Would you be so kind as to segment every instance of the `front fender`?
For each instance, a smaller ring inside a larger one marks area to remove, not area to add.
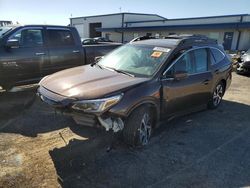
[[[160,114],[160,87],[161,87],[159,82],[155,80],[153,80],[134,88],[132,88],[124,93],[124,95],[121,101],[110,109],[109,112],[118,116],[125,117],[125,118],[129,116],[131,112],[137,108],[142,105],[148,104],[154,106],[158,114]]]

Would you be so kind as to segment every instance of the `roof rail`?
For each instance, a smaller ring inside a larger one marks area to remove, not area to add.
[[[185,44],[185,45],[189,43],[204,44],[217,44],[217,40],[213,39],[210,38],[204,35],[194,34],[183,34],[179,35],[170,35],[164,38],[167,39],[179,39],[181,40],[180,44]]]
[[[131,40],[130,43],[138,41],[151,39],[155,39],[155,37],[149,36],[140,36],[138,37],[137,37]]]
[[[179,44],[178,45],[182,46],[186,45],[184,46],[192,45],[190,46],[197,45],[202,45],[217,44],[217,40],[213,39],[210,38],[204,35],[194,34],[183,34],[179,35],[169,35],[165,37],[162,38],[165,39],[174,39],[179,40]],[[146,40],[151,39],[156,39],[156,37],[148,36],[140,36],[138,37],[133,39],[129,42],[132,43],[138,41]]]

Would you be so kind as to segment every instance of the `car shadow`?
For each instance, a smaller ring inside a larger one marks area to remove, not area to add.
[[[65,147],[52,149],[49,153],[54,163],[58,177],[58,181],[62,187],[144,187],[148,186],[157,187],[192,187],[228,187],[229,185],[233,187],[242,187],[250,185],[250,147],[249,149],[250,139],[249,122],[250,106],[232,101],[223,101],[222,105],[217,110],[208,110],[182,117],[169,122],[162,122],[160,126],[156,131],[149,145],[143,148],[131,148],[127,146],[119,140],[111,151],[107,152],[107,145],[111,143],[113,136],[102,131],[96,131],[93,137],[93,129],[71,127],[72,131],[81,136],[89,138],[86,140],[81,140],[73,139]]]
[[[0,120],[7,120],[21,114],[24,111],[30,107],[34,102],[36,98],[36,94],[35,90],[28,91],[16,92],[4,92],[0,93]]]
[[[64,128],[69,126],[69,124],[74,124],[71,118],[68,118],[59,114],[55,114],[54,109],[50,107],[46,104],[42,102],[36,94],[35,90],[30,91],[11,93],[2,93],[0,96],[0,133],[11,133],[20,134],[24,136],[31,137],[36,137],[37,134],[46,133],[56,130]]]
[[[237,73],[238,75],[246,77],[250,77],[250,73]]]

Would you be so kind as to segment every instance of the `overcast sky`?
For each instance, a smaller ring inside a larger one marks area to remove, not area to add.
[[[10,20],[14,22],[17,21],[22,24],[56,24],[65,25],[69,24],[69,18],[71,17],[86,16],[104,14],[116,13],[120,12],[120,7],[122,12],[152,13],[161,15],[167,18],[175,18],[196,17],[205,16],[222,15],[241,14],[250,13],[250,0],[159,0],[155,1],[151,0],[0,0],[0,20]]]

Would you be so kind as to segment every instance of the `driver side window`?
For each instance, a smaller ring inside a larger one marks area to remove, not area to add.
[[[14,39],[18,40],[20,46],[23,47],[31,47],[42,46],[43,44],[43,39],[42,30],[40,29],[22,29],[24,30],[20,30],[13,34],[9,39]]]

